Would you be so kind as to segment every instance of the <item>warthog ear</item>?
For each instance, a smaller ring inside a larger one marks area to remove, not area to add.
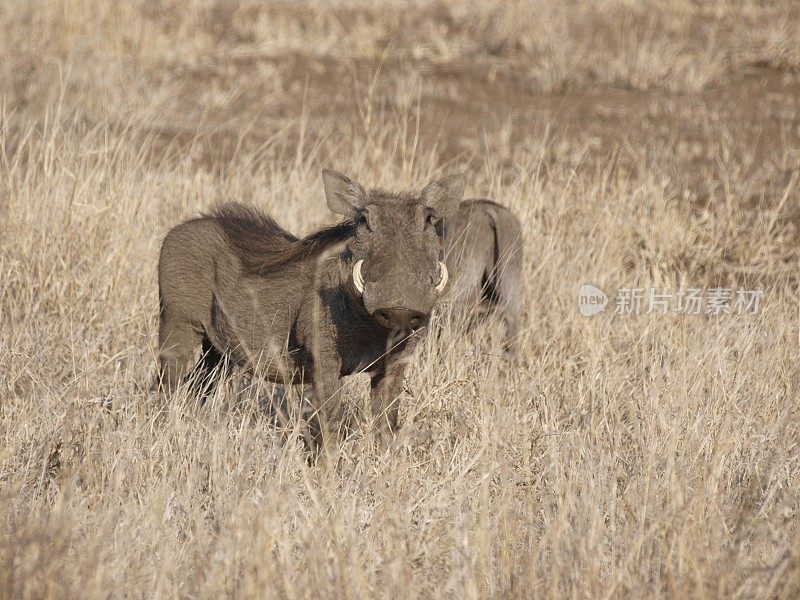
[[[463,198],[466,184],[466,174],[460,173],[430,182],[422,191],[422,200],[433,212],[436,217],[443,218],[452,217],[456,213]]]
[[[358,183],[336,171],[324,168],[322,175],[328,207],[334,213],[340,214],[352,219],[356,219],[366,203],[366,194],[364,188]]]

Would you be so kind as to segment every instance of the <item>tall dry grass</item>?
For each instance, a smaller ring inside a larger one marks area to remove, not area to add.
[[[225,48],[332,53],[333,21],[342,22],[353,53],[370,53],[368,32],[402,18],[375,3],[349,5],[348,21],[330,7],[276,14],[277,30],[260,22],[271,14],[252,3],[230,17],[244,40],[208,29],[225,3],[92,3],[67,0],[47,3],[8,2],[0,6],[3,110],[0,114],[0,502],[0,590],[5,597],[532,597],[795,597],[800,591],[798,488],[798,252],[791,217],[797,206],[796,176],[754,208],[743,200],[754,192],[743,170],[731,168],[702,207],[688,201],[671,179],[657,148],[641,148],[645,168],[633,176],[610,151],[601,163],[585,163],[583,145],[561,138],[526,139],[512,146],[502,129],[476,141],[458,163],[469,165],[470,194],[491,197],[518,212],[526,229],[526,318],[521,365],[507,365],[500,357],[500,337],[494,320],[463,333],[456,325],[422,347],[408,379],[401,412],[402,429],[390,451],[378,451],[362,427],[315,466],[307,466],[296,424],[276,425],[262,405],[273,389],[257,383],[237,396],[223,389],[203,407],[183,396],[164,408],[146,389],[154,373],[157,315],[155,267],[160,239],[170,226],[221,201],[236,199],[259,206],[298,233],[327,222],[318,171],[331,164],[369,183],[390,188],[414,185],[456,164],[442,163],[439,145],[420,145],[414,114],[427,109],[411,90],[406,108],[383,110],[365,98],[354,110],[360,125],[328,121],[315,128],[302,106],[264,133],[260,146],[240,146],[226,162],[203,163],[195,150],[226,125],[210,101],[187,106],[182,68]],[[661,315],[580,317],[576,289],[588,281],[605,289],[690,286],[764,289],[758,314],[709,316]],[[473,32],[472,51],[486,57],[519,52],[539,37],[510,18],[494,27],[516,41],[489,53],[490,35]],[[222,109],[235,99],[238,76],[281,87],[281,77],[233,68],[230,82],[213,91],[196,82],[197,94],[214,94]],[[757,22],[774,8],[733,2],[716,4],[721,20],[736,10]],[[654,29],[629,45],[640,57],[671,38]],[[353,378],[344,397],[355,414],[365,405],[365,380]],[[623,77],[658,89],[660,74],[646,78],[621,58]],[[194,129],[187,141],[163,142],[164,123]],[[438,7],[458,23],[466,8],[446,2]],[[735,131],[719,140],[721,164],[736,141]],[[674,2],[675,19],[702,9]],[[430,51],[454,59],[430,32]],[[615,71],[602,66],[598,81],[617,82]],[[560,13],[555,2],[531,6]],[[469,31],[485,32],[478,18]]]

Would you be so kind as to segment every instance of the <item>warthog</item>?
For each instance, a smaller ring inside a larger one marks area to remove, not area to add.
[[[516,216],[507,208],[488,200],[468,200],[461,203],[456,215],[444,221],[446,254],[445,262],[451,275],[451,282],[445,298],[453,316],[458,318],[483,309],[496,310],[505,323],[506,333],[504,343],[506,359],[518,359],[518,336],[523,305],[523,248],[522,227]]]
[[[444,261],[444,220],[457,214],[465,186],[464,175],[455,175],[429,183],[419,194],[366,191],[360,184],[335,171],[324,170],[323,180],[328,209],[347,218],[344,222],[299,239],[279,227],[272,218],[238,204],[225,205],[210,214],[175,226],[164,238],[159,261],[160,322],[160,386],[168,392],[175,389],[193,367],[193,353],[199,344],[204,348],[201,366],[208,374],[224,357],[278,384],[311,383],[319,426],[332,432],[339,428],[341,417],[338,394],[342,376],[364,371],[371,375],[371,407],[381,435],[395,430],[405,365],[448,279]]]

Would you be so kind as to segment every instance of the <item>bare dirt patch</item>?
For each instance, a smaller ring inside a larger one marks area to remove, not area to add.
[[[240,56],[223,65],[206,65],[182,78],[183,94],[188,100],[199,86],[212,87],[221,95],[235,93],[235,98],[219,107],[188,107],[182,115],[187,124],[154,127],[166,142],[191,141],[196,158],[208,165],[228,162],[236,152],[264,147],[285,122],[303,118],[303,136],[323,136],[333,130],[342,137],[362,128],[367,114],[388,114],[406,122],[421,146],[437,146],[444,161],[478,161],[487,150],[485,140],[501,135],[508,145],[548,142],[554,152],[559,146],[581,150],[581,169],[614,157],[618,165],[635,174],[657,167],[670,176],[676,190],[702,205],[713,195],[724,174],[734,167],[750,187],[742,201],[773,196],[785,187],[799,160],[796,149],[800,138],[800,73],[756,66],[698,93],[674,93],[593,86],[558,92],[539,92],[501,64],[454,63],[445,66],[392,59],[347,61],[293,54],[276,57]],[[255,74],[273,71],[281,88],[268,90],[269,82]],[[285,156],[294,157],[299,130],[282,150]]]

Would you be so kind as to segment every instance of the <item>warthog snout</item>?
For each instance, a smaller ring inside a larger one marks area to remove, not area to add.
[[[410,309],[404,308],[386,308],[377,310],[372,314],[379,324],[389,329],[406,330],[410,329],[415,330],[423,326],[428,322],[430,315]]]
[[[403,285],[380,283],[371,283],[367,281],[365,286],[362,299],[365,309],[382,327],[401,330],[416,329],[426,325],[436,303],[437,294],[432,287],[419,285],[407,284]]]
[[[379,277],[365,281],[364,274],[364,260],[359,260],[354,264],[352,277],[354,287],[361,296],[365,307],[381,326],[390,329],[416,330],[427,324],[438,297],[443,291],[447,283],[448,277],[447,269],[443,262],[438,263],[433,274],[421,273],[415,275],[407,271],[399,284],[384,281]]]
[[[360,294],[364,307],[380,326],[393,330],[416,330],[426,325],[439,296],[438,286],[441,282],[442,267],[434,260],[423,260],[418,256],[416,261],[403,260],[403,256],[390,256],[391,260],[383,260],[383,257],[370,260],[356,262],[353,268],[353,285]]]

